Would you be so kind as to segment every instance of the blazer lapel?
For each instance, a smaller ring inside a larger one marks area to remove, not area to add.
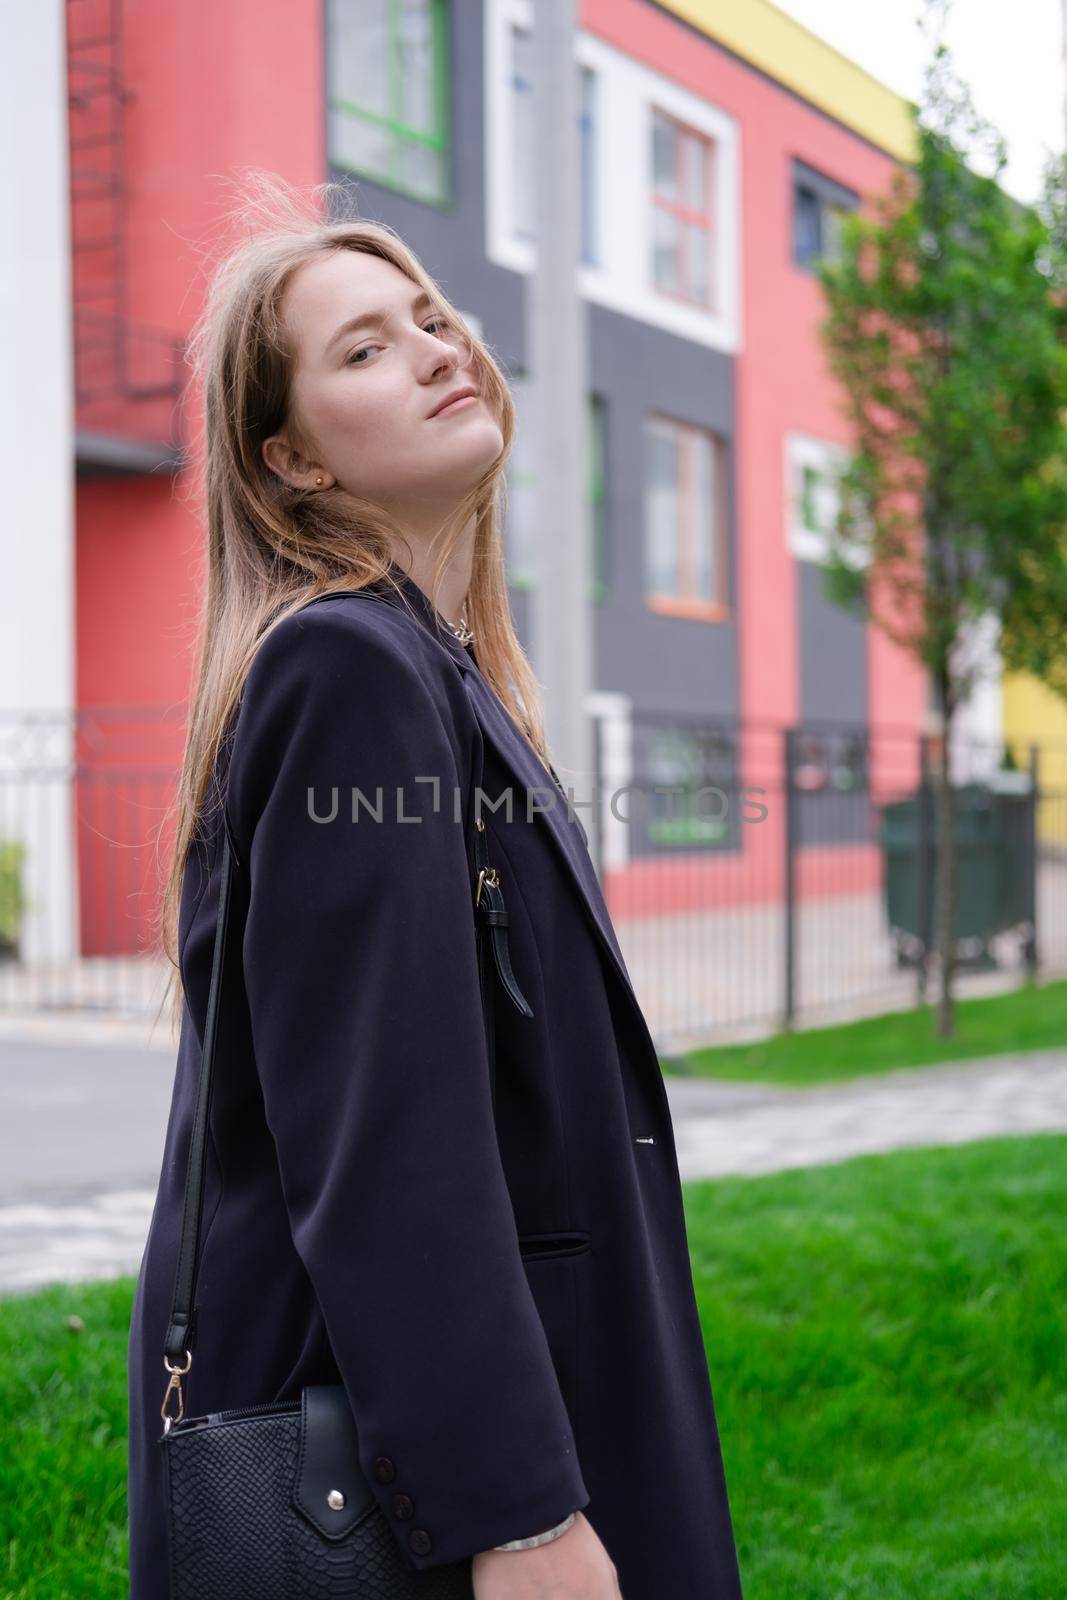
[[[647,1083],[667,1129],[673,1128],[670,1105],[656,1046],[628,972],[604,899],[580,822],[570,820],[566,798],[521,733],[517,730],[482,674],[472,662],[463,679],[483,734],[516,787],[512,800],[512,816],[527,817],[527,793],[534,792],[533,825],[541,827],[570,878],[632,1011],[633,1018],[646,1049],[637,1051],[634,1060],[647,1063]],[[554,795],[555,805],[540,813],[535,806],[548,805]],[[499,798],[489,793],[489,801]]]
[[[576,806],[571,812],[566,795],[512,722],[486,680],[476,670],[466,675],[466,686],[483,733],[513,781],[512,816],[529,819],[543,829],[574,884],[587,913],[600,934],[624,984],[633,993],[631,980],[608,912]],[[487,795],[490,802],[498,797]]]
[[[526,798],[532,790],[533,824],[542,828],[568,874],[589,917],[634,1005],[643,1017],[603,896],[577,808],[571,814],[566,796],[513,723],[478,667],[474,655],[444,626],[438,627],[436,609],[421,587],[397,565],[392,569],[419,619],[448,652],[461,672],[482,732],[513,779],[512,815],[530,816]],[[387,587],[381,596],[394,605],[399,602]]]

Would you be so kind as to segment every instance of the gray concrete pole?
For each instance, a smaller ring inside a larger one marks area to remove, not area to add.
[[[565,789],[574,788],[575,802],[593,800],[593,739],[587,704],[592,684],[590,567],[586,486],[588,392],[585,307],[578,283],[581,235],[577,65],[574,58],[575,0],[539,0],[533,7],[533,93],[537,134],[535,162],[536,263],[527,285],[526,322],[537,535],[535,544],[536,578],[532,609],[532,659],[544,691],[547,735],[553,760]],[[579,807],[578,815],[589,832],[593,812]]]

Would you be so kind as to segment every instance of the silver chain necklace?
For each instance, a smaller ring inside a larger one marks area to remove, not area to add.
[[[454,625],[446,618],[442,618],[447,628],[460,643],[465,646],[473,642],[474,634],[467,625],[465,611],[461,615],[459,626]]]

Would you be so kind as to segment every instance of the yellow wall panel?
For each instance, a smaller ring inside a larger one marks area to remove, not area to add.
[[[662,8],[674,14],[901,161],[909,162],[915,159],[915,140],[906,100],[767,0],[658,0]]]
[[[1039,783],[1044,797],[1039,808],[1038,831],[1042,840],[1067,843],[1067,701],[1027,674],[1005,674],[1002,687],[1004,740],[1012,746],[1017,765],[1026,766],[1030,743],[1039,744]]]

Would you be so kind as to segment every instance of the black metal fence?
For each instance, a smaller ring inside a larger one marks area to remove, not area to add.
[[[106,707],[66,714],[0,712],[0,1013],[97,1011],[111,1015],[154,1016],[162,994],[167,968],[159,950],[156,922],[169,847],[168,818],[184,741],[185,707]]]
[[[924,998],[936,973],[937,745],[911,731],[828,723],[789,727],[751,721],[625,714],[598,719],[594,782],[583,798],[594,802],[587,831],[629,970],[656,1041],[665,1052],[717,1039],[907,1007]],[[156,919],[171,839],[169,818],[184,735],[184,708],[101,708],[66,717],[0,715],[0,1013],[94,1011],[150,1017],[158,1008],[167,969],[158,947]],[[963,994],[1013,986],[1029,973],[1067,973],[1067,746],[1045,741],[1016,747],[954,739],[958,991]]]
[[[704,720],[642,715],[624,734],[601,725],[598,740],[596,851],[608,904],[643,1008],[663,1049],[907,1007],[932,996],[936,983],[936,869],[939,847],[936,790],[941,742],[904,730],[828,722],[792,727],[734,719]],[[966,995],[1012,986],[1029,974],[1067,972],[1067,744],[1045,741],[1016,745],[953,737],[951,763],[954,806],[957,992]]]

